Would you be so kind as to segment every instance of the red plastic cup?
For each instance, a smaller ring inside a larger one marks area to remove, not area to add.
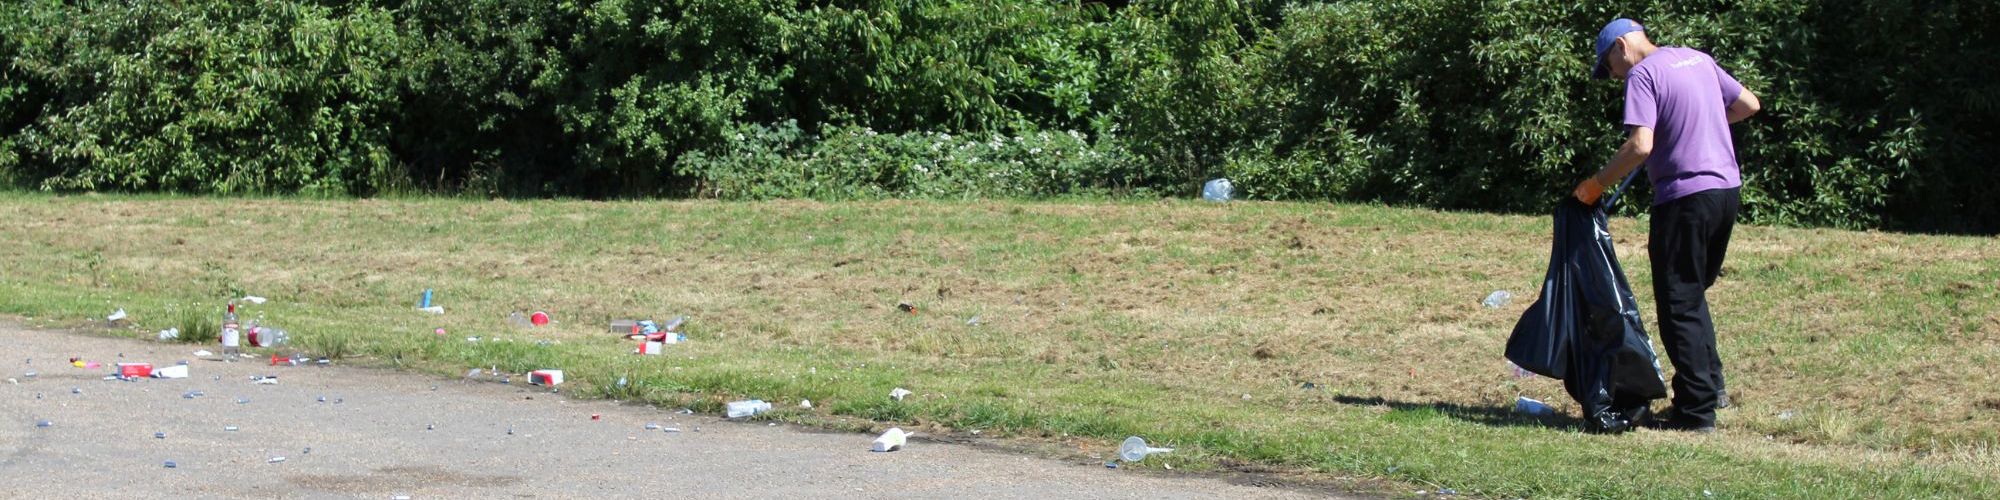
[[[538,311],[532,314],[530,318],[531,323],[536,326],[544,326],[549,323],[550,319],[548,314],[544,312]]]

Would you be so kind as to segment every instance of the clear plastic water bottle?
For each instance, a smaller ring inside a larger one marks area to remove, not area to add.
[[[253,346],[262,347],[267,347],[280,345],[288,342],[288,332],[282,329],[258,325],[254,321],[249,330],[249,338]]]
[[[1498,308],[1506,306],[1510,302],[1512,297],[1511,293],[1505,290],[1500,290],[1490,293],[1481,303],[1488,308]]]
[[[1517,396],[1515,411],[1526,414],[1536,416],[1544,416],[1554,414],[1553,408],[1538,400],[1522,396]]]
[[[726,404],[726,412],[727,418],[742,418],[750,416],[770,410],[772,406],[770,403],[759,400],[746,400],[740,401],[730,402]]]
[[[1210,201],[1219,202],[1230,201],[1233,197],[1233,185],[1230,180],[1223,178],[1219,178],[1208,181],[1204,184],[1202,193],[1203,199]]]
[[[1144,439],[1137,436],[1130,436],[1122,443],[1119,450],[1119,458],[1126,462],[1137,462],[1142,460],[1150,454],[1172,452],[1173,448],[1162,448],[1150,447]]]

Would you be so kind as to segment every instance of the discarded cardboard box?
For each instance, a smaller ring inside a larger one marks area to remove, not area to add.
[[[153,370],[151,375],[156,378],[170,379],[181,378],[189,378],[189,367],[186,365],[176,365]]]
[[[530,373],[530,378],[529,382],[534,385],[539,385],[554,386],[563,383],[563,374],[562,370],[543,369],[545,370],[536,370]]]
[[[664,343],[656,340],[641,341],[639,347],[639,354],[646,355],[659,355],[663,353]]]

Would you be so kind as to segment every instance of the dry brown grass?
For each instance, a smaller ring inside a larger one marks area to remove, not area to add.
[[[1309,413],[1353,400],[1497,410],[1524,394],[1572,411],[1556,380],[1514,380],[1500,354],[1505,337],[1534,296],[1549,252],[1546,218],[1413,211],[1375,207],[1295,204],[927,202],[823,203],[183,200],[34,199],[6,202],[0,241],[9,284],[34,284],[19,295],[69,293],[94,300],[139,295],[213,304],[232,289],[264,295],[328,317],[383,318],[385,331],[505,331],[500,320],[511,310],[550,310],[563,322],[535,336],[572,341],[594,339],[610,317],[689,315],[704,355],[791,348],[899,363],[917,373],[992,374],[1015,400],[1069,393],[1034,388],[1132,378],[1194,405]],[[2000,420],[1993,361],[2000,352],[2000,246],[1991,238],[1740,227],[1722,280],[1711,292],[1735,409],[1723,411],[1723,446],[1740,453],[1791,460],[1916,460],[1958,467],[1993,467]],[[1642,222],[1619,218],[1613,229],[1647,320],[1653,320]],[[435,288],[450,315],[410,322],[406,310],[424,287]],[[95,289],[79,255],[101,252],[112,274]],[[1506,308],[1483,309],[1480,298],[1502,288],[1517,296]],[[895,310],[899,301],[917,305],[917,315]]]

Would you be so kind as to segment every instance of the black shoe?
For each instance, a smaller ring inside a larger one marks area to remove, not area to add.
[[[1586,419],[1585,431],[1594,434],[1620,434],[1632,429],[1647,425],[1652,420],[1653,416],[1649,406],[1642,405],[1622,410],[1605,409],[1593,417]]]
[[[1661,414],[1649,427],[1658,430],[1681,431],[1702,434],[1714,433],[1716,429],[1712,420],[1706,420],[1681,414],[1678,409],[1670,409]]]

